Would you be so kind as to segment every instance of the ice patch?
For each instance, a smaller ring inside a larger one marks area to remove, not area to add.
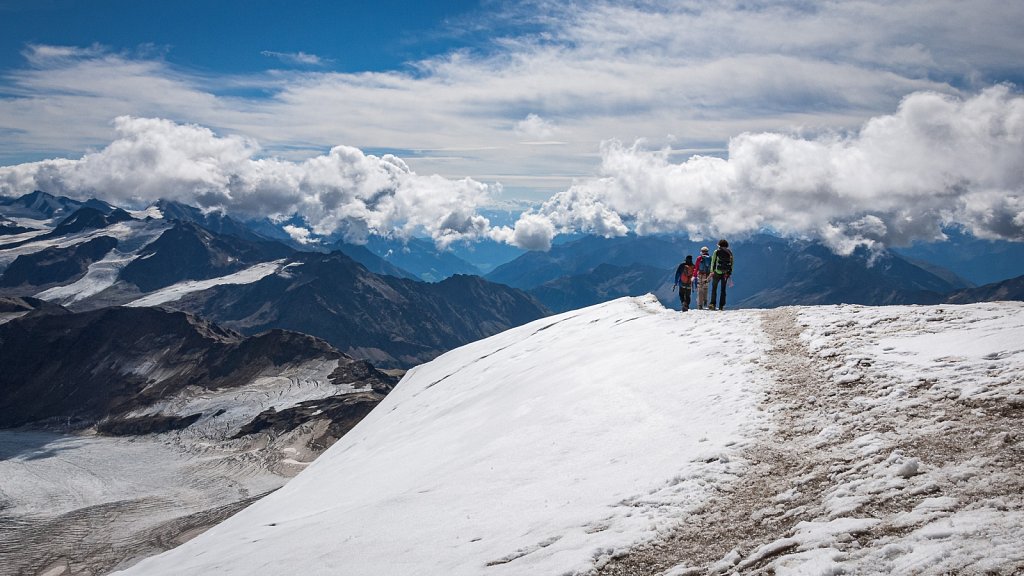
[[[275,261],[260,263],[241,271],[220,277],[206,280],[180,282],[149,294],[125,305],[134,307],[155,306],[180,299],[191,293],[209,289],[218,285],[245,284],[256,282],[280,270],[285,260],[281,259]]]

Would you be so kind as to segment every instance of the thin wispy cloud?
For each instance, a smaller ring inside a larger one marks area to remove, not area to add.
[[[600,142],[613,137],[627,142],[639,137],[661,146],[673,134],[673,147],[721,146],[739,132],[752,130],[853,128],[872,115],[892,111],[904,95],[923,89],[953,94],[981,88],[1019,72],[1024,56],[1014,24],[1024,19],[1024,8],[1016,3],[907,0],[897,4],[882,2],[835,3],[808,8],[808,3],[766,2],[745,9],[732,2],[613,3],[593,2],[568,5],[540,2],[508,7],[521,13],[495,15],[496,20],[532,21],[528,34],[497,36],[489,49],[442,54],[413,64],[414,72],[343,74],[311,70],[211,77],[168,65],[165,61],[105,53],[74,62],[81,74],[72,74],[67,62],[16,72],[5,79],[6,91],[17,96],[0,100],[0,115],[20,137],[0,143],[0,159],[86,148],[110,136],[109,121],[118,115],[163,116],[256,136],[270,151],[317,144],[322,149],[338,143],[376,149],[500,148],[500,152],[470,156],[456,164],[417,163],[417,169],[455,175],[516,173],[507,167],[526,166],[521,175],[594,172]],[[556,154],[527,145],[516,127],[530,113],[559,128],[558,140],[566,142]],[[85,139],[63,134],[72,113]],[[230,88],[240,83],[261,96],[240,98]],[[159,91],[122,89],[135,83],[161,86]]]
[[[251,161],[285,156],[298,165],[340,144],[364,150],[425,151],[404,157],[412,172],[458,182],[467,177],[487,184],[492,202],[518,198],[539,201],[561,192],[552,205],[579,206],[562,218],[554,208],[524,221],[516,242],[543,247],[549,231],[573,225],[614,234],[615,215],[646,230],[660,228],[623,204],[597,194],[604,182],[626,178],[615,170],[630,158],[657,174],[674,170],[715,179],[716,170],[698,171],[695,166],[724,162],[736,172],[757,134],[773,134],[797,147],[836,150],[821,143],[863,134],[873,118],[898,118],[923,93],[941,95],[953,102],[973,102],[993,86],[1024,79],[1024,47],[1018,39],[1024,4],[998,1],[913,0],[815,4],[800,1],[722,2],[536,2],[507,4],[490,19],[495,31],[491,45],[435,55],[390,72],[340,73],[301,67],[241,75],[196,73],[157,58],[87,47],[79,53],[58,47],[34,46],[29,66],[4,76],[0,99],[0,163],[53,156],[76,158],[122,137],[111,128],[112,117],[162,118],[205,126],[221,134],[240,134],[261,144]],[[816,214],[842,229],[832,244],[842,250],[845,238],[901,242],[902,235],[890,224],[884,234],[861,216]],[[794,224],[783,209],[787,195],[776,195],[779,223],[761,222],[790,232],[827,236],[830,230]],[[707,231],[736,232],[749,224],[730,228],[725,215],[687,213]],[[691,161],[667,150],[729,150]],[[1019,89],[1009,85],[999,101],[1014,102]],[[968,221],[982,234],[998,232],[976,219]],[[950,218],[970,219],[966,209],[947,211]],[[600,199],[588,216],[582,208],[588,198]],[[831,163],[836,158],[822,153],[816,158]],[[515,29],[503,29],[501,22],[517,22]],[[268,59],[287,55],[267,51]]]
[[[332,61],[313,54],[309,54],[301,51],[297,52],[281,52],[265,50],[261,52],[261,55],[273,58],[290,65],[311,66],[325,66]]]
[[[22,53],[28,63],[33,66],[42,66],[58,64],[63,61],[75,59],[92,58],[102,55],[107,50],[98,44],[87,47],[46,45],[42,44],[28,44]]]

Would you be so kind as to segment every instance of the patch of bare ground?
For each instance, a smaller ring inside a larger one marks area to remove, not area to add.
[[[674,532],[663,540],[644,544],[609,562],[596,573],[603,576],[650,576],[681,565],[690,566],[691,570],[680,570],[679,574],[701,574],[728,571],[748,551],[771,542],[805,517],[801,514],[787,513],[819,498],[824,485],[822,469],[816,474],[814,463],[806,460],[791,441],[814,428],[801,421],[803,402],[809,391],[822,388],[826,385],[803,351],[798,339],[799,331],[792,312],[781,310],[764,313],[762,320],[764,330],[772,336],[773,345],[762,364],[778,375],[776,386],[765,394],[764,402],[781,408],[775,412],[776,431],[743,456],[750,463],[747,473],[730,486],[722,486],[703,509],[683,519]],[[774,499],[777,495],[788,490],[799,477],[802,496],[783,507]]]
[[[799,549],[795,528],[799,522],[823,522],[842,517],[868,519],[872,523],[836,538],[829,546],[854,559],[865,548],[889,543],[920,527],[923,521],[908,520],[908,513],[928,498],[945,497],[949,513],[982,505],[1002,510],[1024,510],[1024,444],[1021,440],[1024,411],[1017,402],[970,403],[941,390],[931,391],[928,381],[908,390],[923,400],[895,411],[883,401],[866,402],[864,397],[883,398],[893,388],[883,371],[866,371],[862,378],[853,380],[830,377],[850,359],[810,353],[799,337],[804,327],[798,323],[796,308],[783,308],[762,312],[762,327],[772,344],[762,364],[774,374],[774,383],[761,400],[772,419],[770,431],[744,452],[748,473],[728,485],[722,485],[704,507],[681,518],[673,531],[656,541],[643,543],[594,570],[598,576],[631,576],[719,574],[773,574],[772,562]],[[894,475],[890,486],[867,497],[843,500],[851,485],[866,485],[895,460],[899,462],[913,461],[910,468]],[[1024,574],[1024,564],[979,572],[987,574]],[[962,464],[969,460],[980,474],[964,477]],[[974,574],[970,571],[945,570],[941,573]],[[944,433],[933,433],[937,424]]]

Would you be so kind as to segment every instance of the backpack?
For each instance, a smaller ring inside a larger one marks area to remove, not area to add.
[[[680,285],[687,286],[687,288],[691,281],[693,276],[694,266],[689,264],[683,264],[682,269],[679,280]]]
[[[716,260],[716,273],[723,274],[731,274],[733,261],[731,252],[727,249],[720,248],[716,250],[717,257]]]
[[[699,273],[702,274],[710,274],[710,268],[711,256],[703,254],[698,257],[698,261],[697,261]]]

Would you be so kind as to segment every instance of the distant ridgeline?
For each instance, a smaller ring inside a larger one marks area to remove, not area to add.
[[[412,254],[424,254],[420,273],[434,275],[439,282],[428,282],[367,250],[344,245],[345,251],[359,255],[360,263],[338,250],[301,251],[302,244],[283,242],[266,233],[266,222],[244,223],[218,213],[206,214],[195,208],[164,200],[146,211],[128,212],[96,200],[82,202],[37,192],[19,198],[0,200],[0,216],[7,232],[0,239],[0,295],[35,297],[79,312],[117,305],[138,306],[156,305],[191,312],[247,335],[281,327],[322,338],[347,353],[385,367],[407,367],[419,364],[455,347],[546,315],[548,310],[527,293],[474,276],[446,274],[448,269],[473,270],[474,266],[415,242]]]
[[[305,244],[294,241],[282,228],[287,222],[245,221],[165,200],[144,211],[127,212],[100,200],[78,201],[38,192],[0,202],[0,295],[37,297],[79,311],[114,305],[158,305],[188,311],[248,335],[273,327],[298,331],[322,338],[346,352],[385,367],[410,367],[447,350],[556,311],[569,310],[628,295],[655,294],[666,306],[677,307],[670,274],[686,254],[696,255],[703,243],[672,236],[581,237],[558,243],[545,253],[500,249],[492,242],[481,244],[479,250],[439,251],[429,241],[371,238],[367,244]],[[845,303],[869,305],[954,302],[1024,298],[1015,278],[1024,274],[1024,244],[983,242],[952,233],[948,242],[870,256],[863,252],[839,257],[822,244],[760,235],[732,240],[737,263],[729,300],[732,308]],[[978,287],[975,279],[997,277],[998,283]],[[970,258],[981,251],[987,258]]]
[[[1024,272],[1024,244],[1004,242],[997,247],[1005,253],[1019,255],[1003,263],[1007,280],[979,288],[950,270],[921,260],[911,260],[893,251],[873,258],[862,250],[848,256],[839,256],[818,242],[787,240],[765,234],[729,242],[736,257],[733,287],[729,288],[729,300],[732,308],[850,303],[868,305],[958,303],[995,299],[1024,300],[1020,277]],[[696,255],[703,244],[713,248],[715,243],[668,236],[630,236],[616,238],[586,237],[553,247],[548,253],[531,252],[495,269],[485,278],[526,290],[556,312],[578,308],[623,296],[653,293],[668,307],[678,307],[678,299],[672,292],[672,273],[687,254]]]

